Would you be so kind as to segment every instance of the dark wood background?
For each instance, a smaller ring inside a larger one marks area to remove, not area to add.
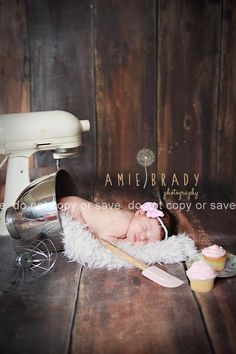
[[[149,172],[183,175],[200,173],[201,190],[210,192],[212,186],[232,197],[236,190],[234,171],[236,144],[236,120],[234,115],[236,104],[236,2],[232,0],[79,0],[0,0],[0,113],[22,112],[59,109],[69,111],[81,119],[90,119],[91,131],[85,134],[83,146],[75,160],[61,163],[83,187],[83,195],[92,196],[95,185],[104,186],[106,172],[115,177],[118,172],[144,175],[144,168],[137,163],[137,152],[146,147],[156,153],[156,162],[149,168]],[[32,163],[31,179],[56,169],[54,162],[49,153],[37,154]],[[2,198],[5,174],[4,168],[1,172],[1,196]]]
[[[138,151],[146,147],[155,153],[157,159],[148,169],[149,173],[183,176],[183,173],[200,173],[200,190],[203,195],[219,198],[220,194],[228,200],[233,200],[236,190],[234,172],[236,145],[236,68],[236,0],[0,0],[0,113],[22,112],[59,109],[68,111],[83,119],[90,119],[91,131],[83,136],[83,145],[76,159],[61,162],[79,183],[82,196],[95,199],[103,196],[102,186],[115,199],[121,191],[126,201],[130,198],[123,187],[105,188],[104,181],[107,172],[115,179],[118,172],[134,176],[139,172],[144,179],[144,169],[136,160]],[[0,254],[0,345],[3,353],[63,353],[110,353],[194,353],[235,353],[235,278],[219,279],[211,294],[193,294],[187,282],[184,264],[167,265],[163,268],[184,280],[186,284],[175,291],[156,286],[135,269],[114,271],[88,269],[75,262],[68,262],[60,254],[54,270],[33,284],[24,284],[15,268],[13,239],[4,237],[1,241]],[[183,228],[203,247],[206,242],[221,244],[227,251],[235,253],[235,210],[211,211],[198,211],[187,216],[180,213]],[[50,153],[41,153],[31,160],[31,179],[56,170]],[[0,200],[3,196],[5,169],[0,171],[1,184]]]

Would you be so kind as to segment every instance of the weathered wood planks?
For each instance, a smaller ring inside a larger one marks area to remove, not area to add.
[[[145,147],[156,153],[157,160],[149,168],[149,172],[181,173],[200,173],[201,187],[217,182],[227,188],[232,195],[236,188],[232,175],[234,164],[235,137],[234,108],[235,104],[234,85],[235,39],[233,35],[235,19],[235,5],[233,1],[225,0],[188,2],[172,0],[167,2],[161,0],[133,1],[126,2],[98,0],[92,2],[71,0],[67,1],[6,1],[0,0],[0,34],[1,38],[0,59],[0,111],[6,112],[53,109],[66,109],[81,118],[90,119],[91,132],[84,135],[83,147],[75,161],[62,161],[62,167],[66,167],[78,181],[83,195],[88,196],[93,189],[94,177],[98,177],[100,185],[104,184],[106,172],[116,176],[118,172],[131,173],[133,177],[137,171],[144,178],[144,169],[136,160],[138,151]],[[39,154],[31,178],[53,171],[55,166],[50,154]]]
[[[173,0],[169,1],[160,0],[158,8],[158,57],[157,61],[158,69],[157,125],[158,147],[158,170],[169,175],[173,173],[200,173],[201,186],[212,180],[215,180],[216,170],[217,130],[217,99],[219,63],[221,10],[221,1],[177,1]]]
[[[236,240],[235,233],[236,225],[235,210],[208,210],[207,212],[203,210],[199,210],[194,212],[194,218],[192,218],[192,214],[190,219],[194,225],[200,225],[200,227],[204,232],[205,237],[209,240],[211,244],[215,243],[220,244],[226,249],[230,252],[236,253]]]
[[[71,329],[73,324],[73,319],[75,303],[77,296],[77,289],[80,277],[81,268],[79,264],[68,262],[60,254],[55,266],[48,275],[30,284],[23,283],[20,271],[16,268],[15,261],[16,255],[14,251],[12,239],[6,238],[0,238],[0,347],[1,353],[11,354],[12,353],[52,353],[65,354],[69,351]]]
[[[127,270],[113,271],[84,269],[80,285],[80,291],[75,316],[74,328],[72,334],[71,353],[130,353],[164,353],[168,352],[179,353],[210,353],[214,352],[222,354],[226,350],[230,353],[234,353],[235,343],[234,335],[235,331],[235,303],[234,299],[235,279],[217,280],[216,285],[212,292],[208,294],[196,294],[191,292],[182,264],[173,266],[166,266],[166,270],[186,280],[185,285],[172,291],[161,287],[143,278],[138,270]],[[224,219],[217,218],[212,210],[211,213],[195,212],[192,219],[192,213],[188,214],[187,218],[183,215],[178,215],[181,231],[188,231],[197,242],[199,249],[215,241],[220,243],[220,237],[215,237],[210,231],[213,225],[221,225],[220,230],[225,226],[222,243],[232,251],[235,246],[232,222],[234,216],[233,212]],[[124,198],[120,196],[124,203],[127,197],[126,193]],[[227,337],[227,342],[223,339]]]
[[[97,0],[95,4],[94,20],[95,24],[95,61],[96,83],[96,93],[98,153],[98,179],[104,185],[106,173],[116,177],[118,173],[129,173],[134,174],[139,171],[144,176],[144,169],[137,163],[137,153],[144,148],[148,148],[155,153],[156,149],[156,101],[156,10],[155,1],[131,0],[127,2]],[[155,171],[155,162],[149,169]]]
[[[11,113],[29,111],[30,109],[30,88],[29,65],[28,47],[27,28],[27,19],[25,1],[7,1],[1,0],[0,3],[0,113]],[[6,170],[5,166],[0,171],[0,201],[3,200],[5,176]],[[0,162],[4,156],[0,155]]]
[[[94,270],[84,270],[81,278],[80,291],[73,331],[71,353],[105,353],[124,353],[131,354],[158,353],[163,354],[168,353],[211,353],[211,352],[198,309],[187,283],[179,288],[171,289],[163,288],[143,277],[138,270],[122,270],[118,271]],[[164,268],[176,276],[186,280],[182,265],[168,266]]]
[[[92,194],[96,164],[96,145],[94,101],[93,52],[93,24],[92,7],[88,1],[79,1],[74,0],[62,1],[28,1],[29,41],[31,76],[31,107],[33,111],[48,110],[65,110],[75,115],[80,119],[89,119],[91,126],[91,131],[83,135],[83,148],[79,151],[77,159],[61,161],[61,167],[65,167],[72,175],[78,183],[82,195],[87,198]],[[55,163],[49,154],[43,153],[38,159],[38,167],[47,166],[49,170],[55,169]],[[45,170],[38,169],[34,175],[45,174]]]
[[[103,184],[106,171],[115,175],[119,172],[144,172],[136,160],[137,152],[145,146],[157,153],[159,172],[201,172],[201,182],[217,180],[235,191],[235,182],[233,178],[235,142],[234,98],[235,26],[235,5],[233,1],[225,0],[189,2],[183,1],[104,1],[27,1],[27,19],[25,1],[6,1],[0,0],[0,64],[1,68],[0,103],[1,112],[30,110],[30,99],[32,110],[65,109],[81,118],[90,119],[92,130],[84,141],[85,148],[76,161],[63,164],[76,177],[81,174],[80,182],[84,196],[91,196],[96,160],[96,134],[98,134],[98,176]],[[12,266],[13,254],[1,241],[1,304],[0,315],[3,326],[0,332],[3,348],[9,352],[60,353],[116,353],[125,352],[130,353],[165,352],[182,353],[234,352],[235,344],[235,322],[234,279],[218,281],[212,294],[193,297],[188,287],[180,288],[173,295],[166,289],[160,288],[141,276],[137,270],[114,272],[87,270],[83,273],[71,345],[69,341],[80,271],[78,265],[65,263],[61,259],[51,275],[31,288],[23,285]],[[235,251],[235,227],[227,238],[226,224],[233,226],[227,213],[207,214],[205,223],[198,219],[203,235],[221,242],[221,236],[216,237],[209,231],[222,232],[222,244]],[[38,159],[38,167],[33,176],[47,173],[54,168],[54,162],[44,155]],[[184,277],[182,266],[169,269]],[[111,199],[119,200],[117,187]],[[220,219],[224,221],[220,229],[217,223]],[[95,100],[97,107],[97,117],[95,123]],[[156,170],[155,162],[150,169]],[[158,90],[155,84],[158,77]]]
[[[201,224],[201,223],[193,211],[192,210],[189,214],[177,211],[174,214],[176,218],[178,225],[178,232],[181,233],[187,233],[194,241],[197,248],[200,249],[204,247],[208,246],[211,244],[208,236],[205,230]]]
[[[208,353],[215,352],[220,354],[225,352],[234,353],[235,343],[235,278],[227,279],[218,279],[212,292],[208,294],[193,294],[188,286],[182,265],[166,266],[165,269],[186,281],[185,285],[176,289],[169,289],[163,288],[143,277],[138,270],[127,270],[113,271],[84,269],[80,280],[80,267],[76,264],[67,262],[60,257],[56,266],[48,276],[30,285],[23,284],[19,274],[14,265],[15,257],[11,240],[3,238],[0,243],[0,322],[1,326],[0,337],[0,346],[4,353],[30,352],[41,353],[65,353],[69,352],[74,353],[157,353],[173,352],[178,353]],[[216,218],[215,211],[210,213],[200,213],[194,217],[201,225],[212,242],[220,242],[219,236],[213,232],[212,226],[217,222],[219,227],[215,229],[224,230],[222,244],[232,251],[236,249],[232,233],[234,229],[232,222],[233,213],[227,218]],[[77,294],[77,285],[80,289]],[[77,298],[77,307],[74,307]]]
[[[236,286],[235,277],[226,279],[217,278],[212,292],[208,294],[196,294],[195,296],[202,314],[211,343],[214,352],[218,354],[222,354],[226,352],[234,354],[236,346],[236,339],[235,335],[236,331],[236,307],[235,296]],[[235,224],[236,224],[235,215],[235,211],[215,211],[211,210],[206,213],[202,211],[196,211],[195,220],[202,225],[203,230],[212,244],[216,243],[223,246],[228,252],[236,253]]]
[[[236,339],[235,335],[236,331],[236,310],[235,293],[236,287],[235,282],[235,278],[230,278],[226,279],[217,279],[214,288],[212,292],[208,294],[196,294],[197,299],[200,306],[211,342],[213,347],[216,354],[222,354],[226,353],[233,354],[235,353],[236,343]]]
[[[231,278],[227,279],[217,279],[216,283],[211,296],[204,296],[197,293],[196,297],[204,317],[209,335],[215,352],[219,354],[227,352],[230,353],[235,353],[236,341],[235,335],[236,331],[236,312],[235,293],[236,287],[235,282],[235,278]],[[235,211],[225,210],[215,211],[211,210],[206,213],[198,211],[197,216],[198,219],[204,229],[207,236],[211,243],[216,243],[223,246],[228,252],[232,252],[235,254],[236,249],[235,228]],[[215,317],[216,307],[217,309],[217,320]]]
[[[11,113],[29,111],[30,109],[30,88],[29,65],[28,48],[27,25],[27,18],[25,1],[15,1],[17,0],[7,1],[1,0],[0,3],[0,113]]]
[[[236,87],[235,89],[236,73],[235,65],[236,59],[236,39],[235,35],[236,27],[236,10],[235,1],[229,0],[223,0],[222,15],[221,55],[221,59],[219,91],[219,104],[218,131],[217,139],[218,137],[217,151],[218,155],[217,176],[218,182],[222,184],[227,191],[231,195],[236,193],[236,186],[234,174],[235,168],[236,138],[235,140],[236,132],[236,121],[235,117],[236,101]]]

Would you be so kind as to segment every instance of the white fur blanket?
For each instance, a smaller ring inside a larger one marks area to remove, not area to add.
[[[127,268],[132,268],[133,266],[114,255],[107,249],[96,239],[92,235],[85,225],[81,225],[81,223],[71,218],[68,214],[62,213],[61,218],[64,234],[62,235],[62,239],[64,246],[64,253],[67,258],[72,261],[75,261],[90,268],[105,268],[110,269],[126,267]],[[176,236],[170,236],[167,240],[157,241],[153,243],[149,243],[144,245],[133,245],[119,240],[116,245],[123,249],[130,254],[143,261],[148,265],[156,263],[163,263],[170,264],[185,261],[190,256],[197,252],[194,243],[194,241],[186,234],[179,234]]]

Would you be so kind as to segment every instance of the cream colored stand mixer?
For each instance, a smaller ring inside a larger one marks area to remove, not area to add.
[[[70,113],[63,111],[45,111],[41,112],[35,112],[8,114],[4,114],[0,115],[0,153],[6,157],[2,160],[1,166],[7,161],[7,167],[4,199],[0,213],[0,235],[9,235],[5,222],[5,214],[8,207],[13,206],[17,198],[24,189],[30,184],[29,169],[29,159],[31,155],[38,151],[45,151],[49,150],[53,152],[53,157],[58,161],[63,158],[68,158],[77,154],[77,149],[81,144],[81,133],[90,130],[90,125],[88,120],[80,120]]]

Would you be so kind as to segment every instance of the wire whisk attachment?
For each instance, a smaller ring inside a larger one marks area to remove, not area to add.
[[[31,282],[40,278],[48,273],[52,269],[56,262],[57,258],[57,251],[55,246],[51,240],[47,239],[39,241],[35,245],[35,242],[29,245],[25,246],[16,246],[15,250],[17,254],[16,263],[18,267],[22,272],[22,275],[24,282]]]

